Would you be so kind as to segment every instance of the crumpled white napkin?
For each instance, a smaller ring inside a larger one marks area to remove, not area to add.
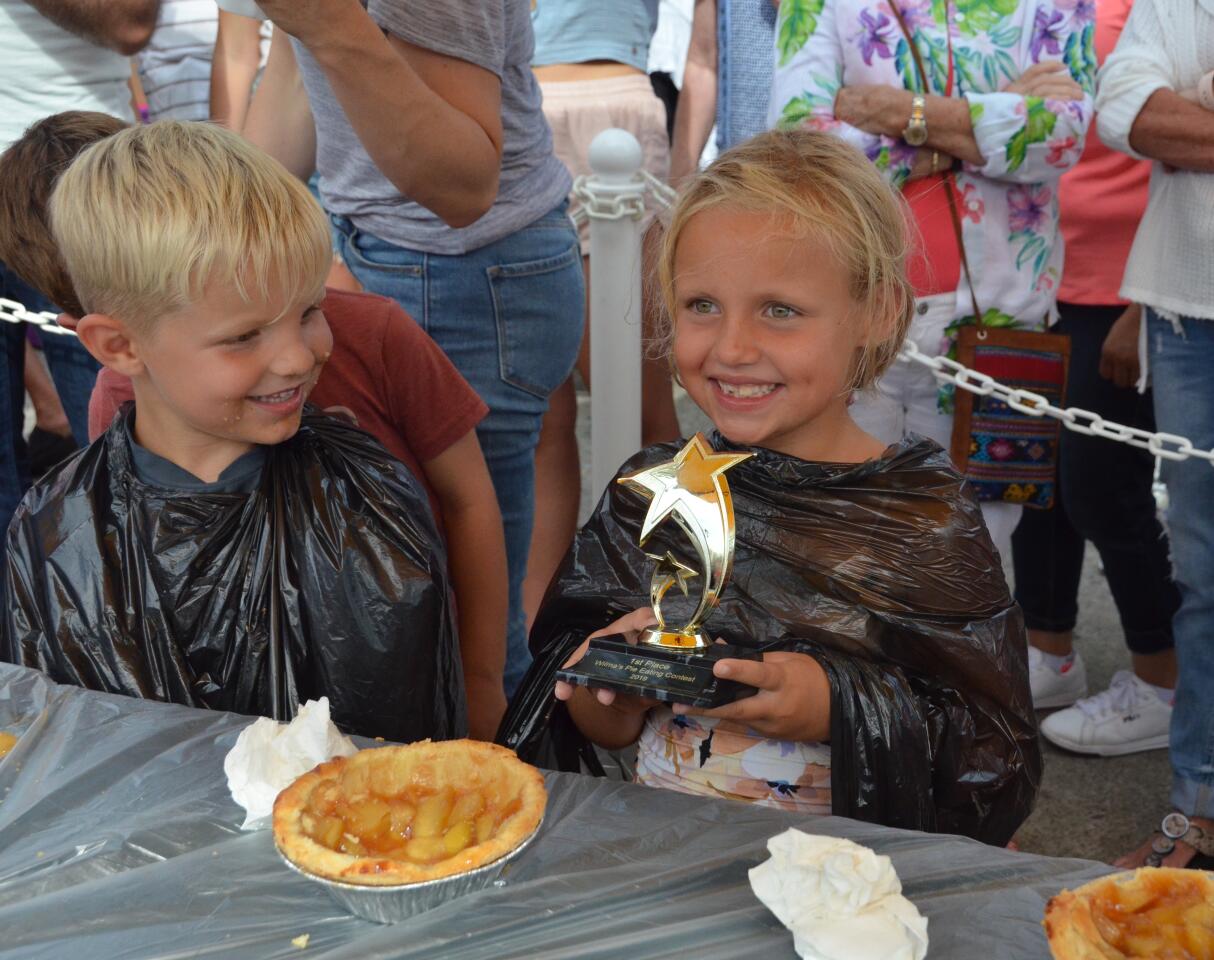
[[[267,826],[276,796],[301,775],[322,762],[334,757],[352,755],[358,751],[349,738],[343,735],[331,721],[328,697],[305,703],[291,723],[281,723],[262,717],[243,730],[224,760],[224,769],[232,798],[247,811],[241,829],[254,830]]]
[[[748,871],[753,892],[793,934],[795,951],[805,960],[923,960],[927,949],[927,921],[912,903],[901,895],[901,885],[889,859],[846,839],[809,835],[792,828],[768,840],[771,859]]]

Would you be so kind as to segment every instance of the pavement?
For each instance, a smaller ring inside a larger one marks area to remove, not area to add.
[[[1034,812],[1016,836],[1022,850],[1046,855],[1110,861],[1145,840],[1167,810],[1170,773],[1166,749],[1113,758],[1088,757],[1063,751],[1042,740],[1045,769]],[[1105,688],[1116,670],[1128,668],[1129,660],[1115,605],[1098,565],[1095,549],[1088,548],[1082,577],[1075,642],[1086,663],[1091,693]],[[583,462],[582,518],[588,515],[598,491],[588,490],[589,450],[589,396],[580,392],[578,436]],[[680,390],[677,408],[685,436],[698,429],[711,429],[711,424]]]

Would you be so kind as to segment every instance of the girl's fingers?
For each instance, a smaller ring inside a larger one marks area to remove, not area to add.
[[[566,701],[572,697],[575,686],[564,681],[558,680],[555,682],[554,693],[557,700]]]
[[[722,679],[727,679],[758,688],[770,690],[779,686],[782,678],[782,671],[776,664],[763,661],[736,659],[723,659],[714,666],[714,675]]]

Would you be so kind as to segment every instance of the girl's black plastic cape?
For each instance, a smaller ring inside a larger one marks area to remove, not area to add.
[[[370,436],[335,419],[309,412],[295,437],[270,449],[255,493],[189,493],[152,487],[136,478],[130,462],[129,406],[102,438],[54,470],[28,493],[8,530],[0,624],[0,658],[42,670],[58,682],[142,698],[289,719],[304,700],[328,695],[334,721],[346,731],[398,741],[461,736],[467,728],[445,553],[425,495],[417,481]]]
[[[889,448],[880,459],[857,465],[811,463],[763,449],[738,447],[714,434],[715,449],[749,450],[757,455],[728,472],[738,531],[732,578],[706,627],[710,635],[738,645],[810,653],[824,666],[831,682],[832,811],[837,815],[906,828],[963,834],[994,843],[1005,843],[1031,810],[1042,767],[1026,669],[1026,634],[977,504],[936,443],[914,437]],[[498,739],[530,760],[573,770],[588,756],[583,739],[552,695],[553,675],[587,635],[648,602],[649,554],[689,552],[677,525],[664,523],[642,550],[636,542],[648,501],[613,482],[555,576],[531,632],[534,663],[504,720]],[[648,447],[622,467],[621,475],[673,458],[680,443]]]

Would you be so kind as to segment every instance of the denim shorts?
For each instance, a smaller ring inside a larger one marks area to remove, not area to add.
[[[491,409],[477,430],[503,515],[509,571],[509,618],[506,687],[510,695],[529,663],[521,598],[534,512],[534,454],[549,395],[571,374],[583,331],[584,283],[578,236],[563,203],[512,235],[463,255],[438,255],[407,249],[359,230],[347,217],[332,216],[337,252],[366,291],[393,298],[422,326]]]

